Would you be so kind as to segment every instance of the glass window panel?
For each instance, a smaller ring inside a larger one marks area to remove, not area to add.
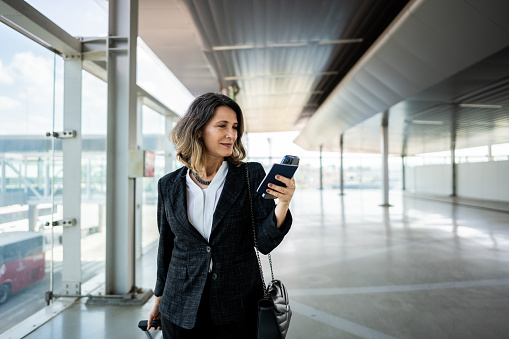
[[[150,49],[141,38],[138,38],[137,59],[137,84],[159,100],[168,107],[178,114],[183,115],[194,98],[192,94],[187,89],[163,63]]]
[[[489,161],[488,153],[488,146],[479,146],[481,147],[476,147],[460,149],[457,149],[455,153],[456,155],[456,163],[485,162]]]
[[[156,218],[158,193],[157,186],[158,179],[165,175],[165,158],[164,154],[170,144],[165,135],[165,117],[146,106],[143,106],[142,117],[143,145],[144,150],[155,152],[154,177],[147,177],[143,178],[143,196],[142,219],[142,248],[145,249],[149,246],[153,245],[157,240],[159,235],[158,231]]]
[[[242,140],[248,151],[248,161],[260,162],[265,167],[266,171],[270,168],[271,164],[279,162],[284,155],[289,154],[300,156],[300,164],[295,176],[299,189],[315,189],[320,188],[320,153],[315,151],[306,151],[293,143],[299,132],[275,132],[273,133],[250,133]],[[380,154],[364,154],[344,153],[344,189],[365,189],[380,188],[382,184],[381,159]],[[322,152],[323,178],[323,187],[327,189],[339,189],[340,152]],[[389,160],[389,177],[391,189],[401,188],[401,158],[392,156]]]
[[[55,263],[54,290],[58,291],[61,286],[61,268],[62,252],[60,230],[49,226],[49,221],[61,218],[62,206],[62,165],[61,142],[46,137],[46,132],[62,129],[62,88],[63,62],[61,58],[4,25],[0,23],[0,40],[2,44],[0,51],[0,114],[2,123],[0,125],[0,254],[0,273],[0,314],[5,315],[0,318],[0,334],[12,326],[19,323],[18,315],[22,313],[25,318],[45,307],[44,293],[50,290],[50,261],[53,252]],[[54,250],[50,251],[53,238]],[[52,193],[54,193],[54,205],[52,205]]]
[[[402,161],[401,157],[395,156],[393,157],[389,157],[389,189],[402,189]]]
[[[106,214],[105,204],[106,200],[106,141],[107,119],[107,84],[103,81],[83,70],[82,105],[82,148],[81,207],[81,219],[82,235],[81,242],[82,282],[87,281],[103,271],[105,266],[106,234],[105,224]]]
[[[469,148],[459,149],[455,150],[456,156],[486,156],[488,153],[488,146],[483,146],[479,147],[475,147]]]
[[[509,143],[504,143],[506,144],[500,144],[492,145],[492,156],[501,157],[505,156],[506,160],[508,155],[509,157]]]

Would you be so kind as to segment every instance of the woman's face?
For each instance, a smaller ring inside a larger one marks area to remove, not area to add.
[[[201,134],[205,147],[205,156],[217,158],[222,158],[230,156],[233,150],[233,146],[237,138],[238,123],[235,111],[226,106],[221,106],[216,108],[213,116],[212,117],[203,128]]]

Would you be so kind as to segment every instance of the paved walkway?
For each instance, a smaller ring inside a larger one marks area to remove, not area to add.
[[[273,253],[274,271],[289,289],[291,304],[294,314],[287,339],[339,338],[506,338],[509,331],[509,217],[508,213],[406,196],[398,192],[391,192],[391,208],[380,207],[381,195],[379,191],[347,191],[345,196],[339,196],[336,191],[300,190],[291,205],[295,220],[293,228],[284,241]],[[88,306],[80,301],[31,334],[27,338],[143,338],[144,334],[136,328],[138,320],[147,317],[152,300],[142,307]],[[145,255],[139,263],[138,280],[141,286],[152,288],[155,282],[155,248]],[[268,274],[268,261],[263,260]]]

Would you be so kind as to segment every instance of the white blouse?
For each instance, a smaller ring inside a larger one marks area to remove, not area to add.
[[[189,169],[186,177],[187,195],[187,209],[189,221],[204,238],[209,242],[212,227],[213,215],[215,210],[223,188],[228,170],[227,162],[224,160],[221,166],[209,186],[205,189],[200,188],[191,178],[191,172]]]

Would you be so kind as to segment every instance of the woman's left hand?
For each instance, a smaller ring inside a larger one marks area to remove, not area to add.
[[[268,184],[269,188],[266,192],[272,195],[279,199],[279,204],[283,203],[288,206],[293,196],[296,188],[295,185],[295,178],[289,179],[280,175],[276,175],[276,179],[286,185],[286,187],[280,186],[273,184]]]

